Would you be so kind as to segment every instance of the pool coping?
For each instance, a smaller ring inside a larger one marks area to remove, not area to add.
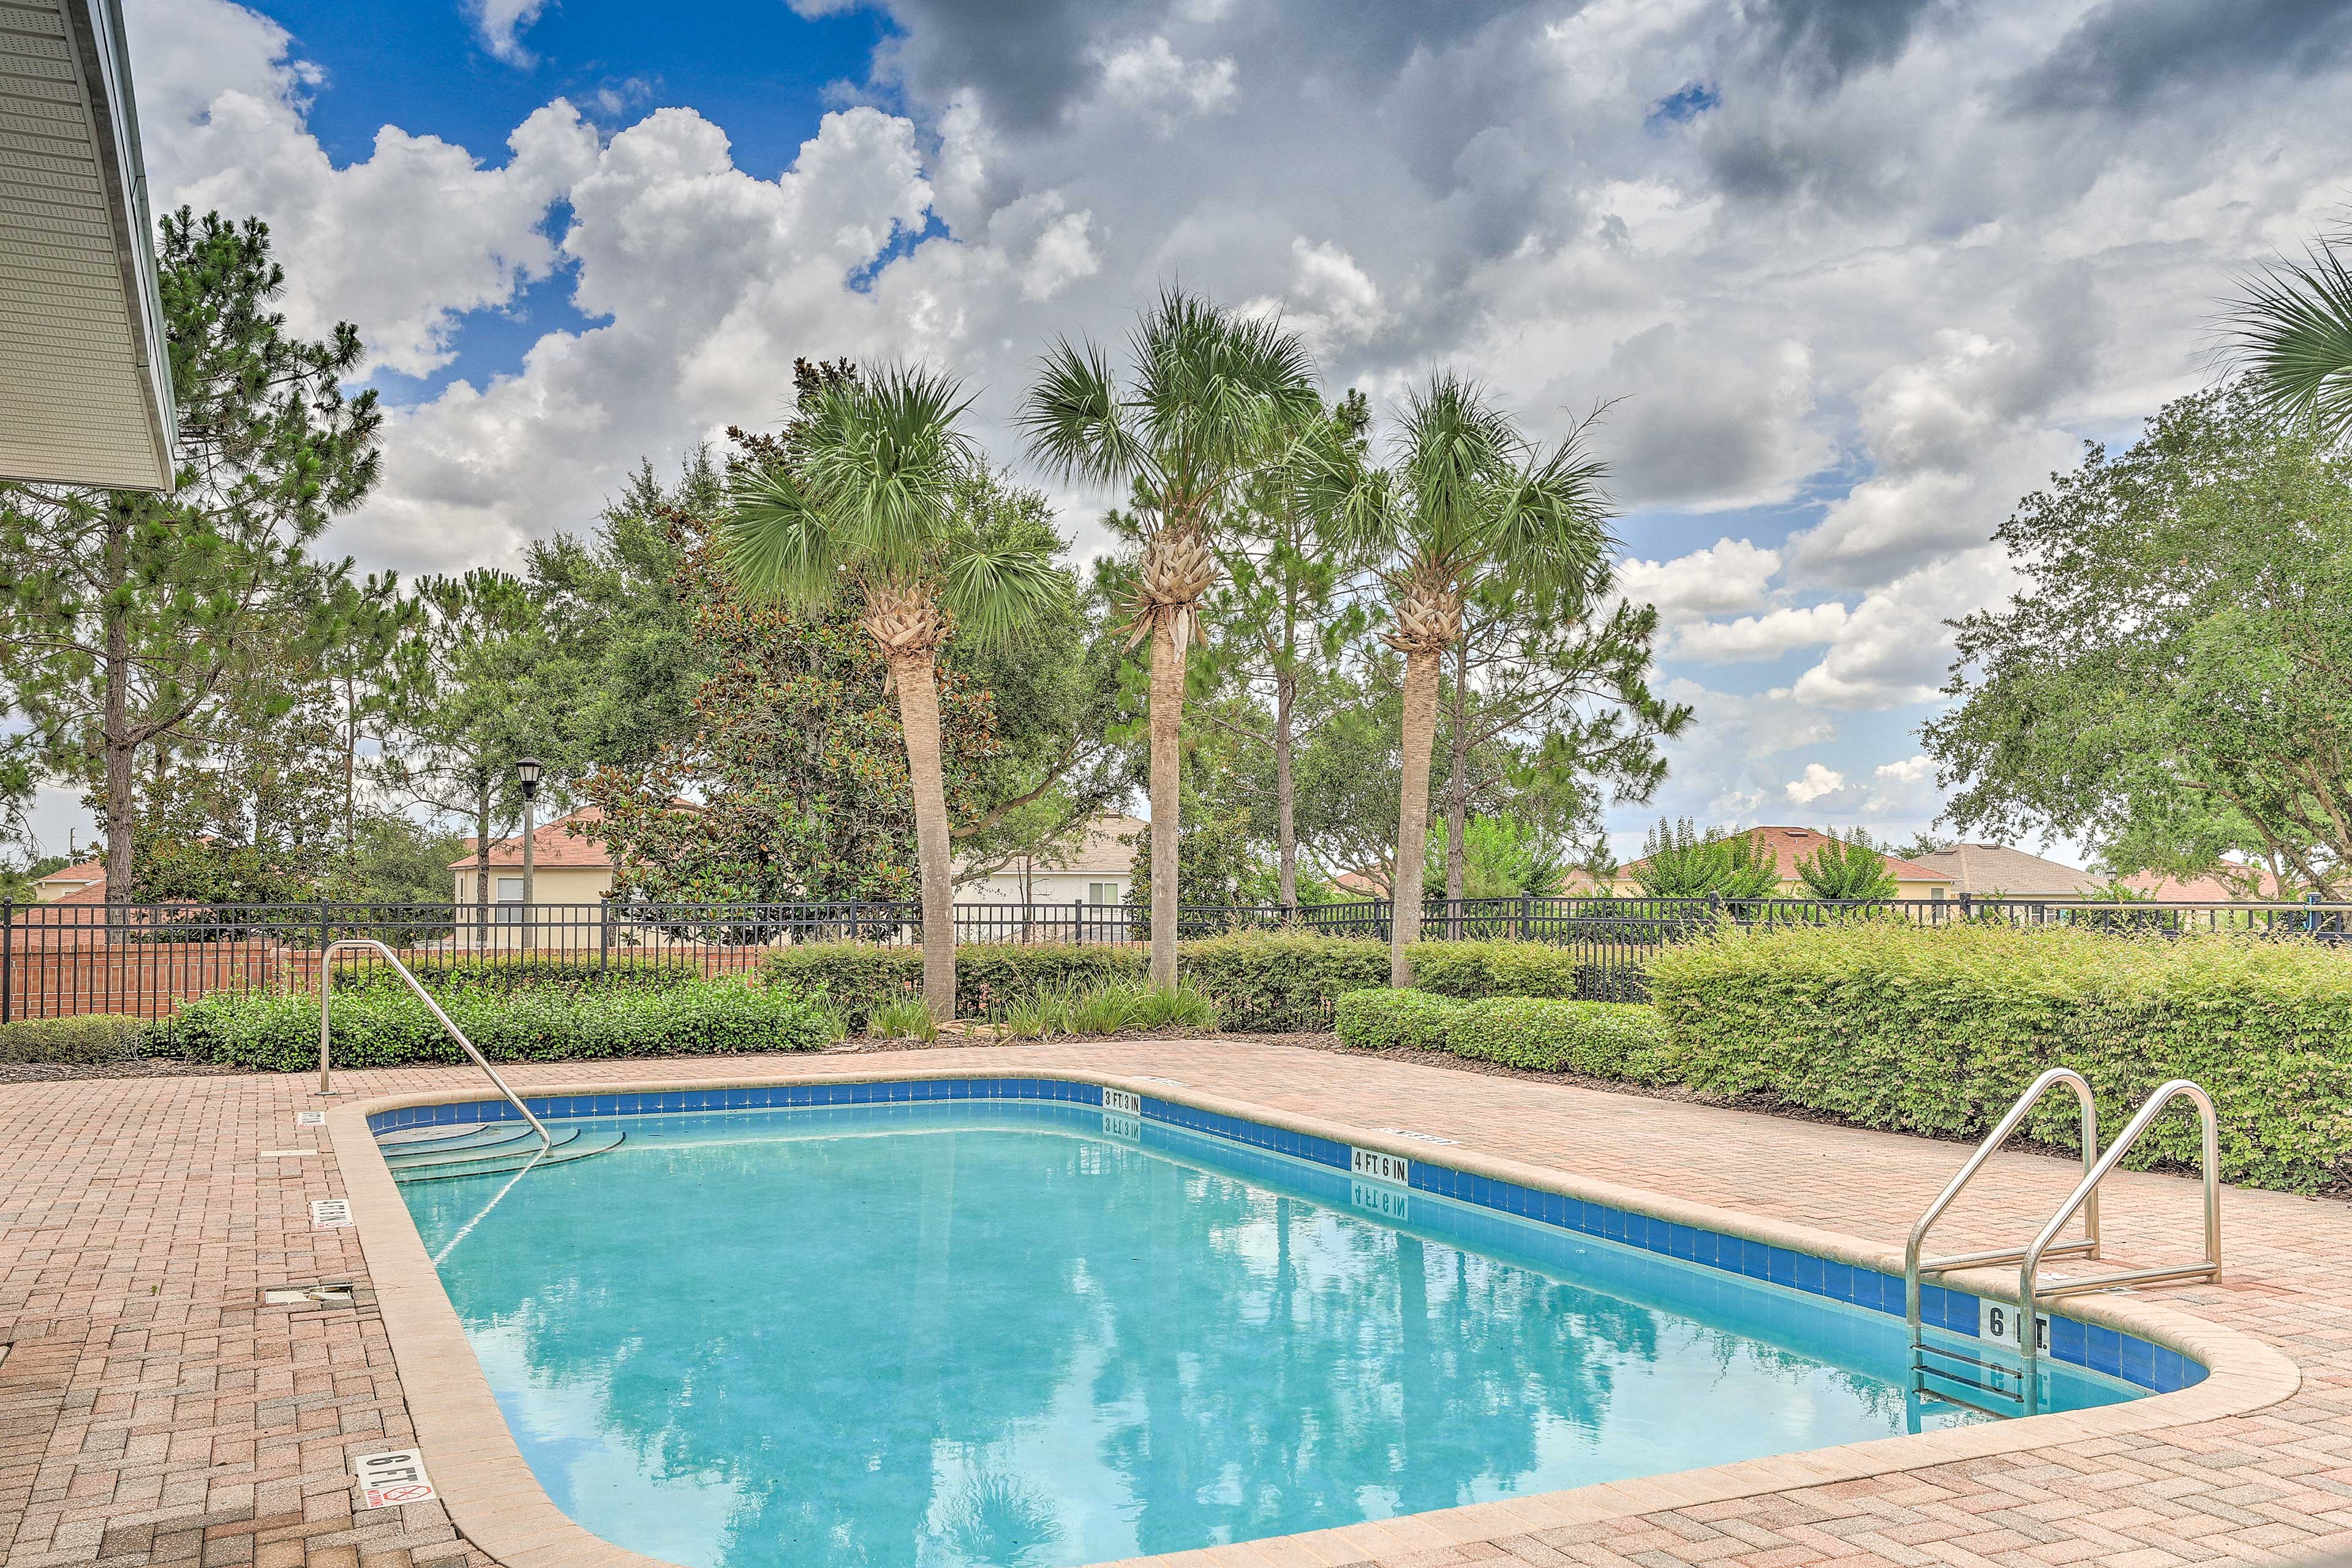
[[[2250,1335],[2126,1291],[2068,1299],[2068,1316],[2131,1334],[2193,1359],[2208,1370],[2197,1384],[2116,1405],[1856,1443],[1161,1555],[1148,1561],[1192,1568],[1325,1568],[1516,1534],[1828,1484],[2092,1438],[2117,1436],[2242,1415],[2286,1399],[2301,1386],[2301,1373],[2287,1356]],[[476,1546],[510,1568],[676,1568],[595,1536],[558,1510],[523,1458],[369,1126],[369,1117],[389,1110],[493,1099],[478,1087],[373,1097],[331,1108],[326,1124],[426,1467],[457,1529]],[[1097,1086],[1405,1158],[1884,1273],[1901,1273],[1901,1253],[1853,1236],[1795,1225],[1487,1154],[1466,1142],[1446,1145],[1441,1157],[1423,1141],[1203,1091],[1146,1075],[1032,1067],[1022,1070],[881,1068],[824,1080],[837,1083],[1050,1079]],[[774,1087],[810,1082],[806,1075],[784,1070],[693,1082],[654,1077],[522,1089],[560,1099]],[[2014,1300],[2014,1273],[1970,1269],[1946,1281],[1969,1294]]]

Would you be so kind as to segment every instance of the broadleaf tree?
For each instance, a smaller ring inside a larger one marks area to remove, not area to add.
[[[2240,380],[2168,403],[2121,455],[2090,444],[2081,466],[2024,499],[1997,533],[2025,584],[2011,602],[1958,621],[1949,710],[1921,731],[1949,795],[1946,818],[2005,843],[2036,833],[2089,840],[2111,871],[2200,875],[2243,858],[2263,862],[2286,887],[2336,899],[2352,895],[2352,456],[2300,420],[2273,414],[2257,389]]]

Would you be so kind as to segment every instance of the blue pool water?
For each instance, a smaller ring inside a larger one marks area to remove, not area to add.
[[[1894,1435],[1907,1428],[1901,1319],[1844,1304],[1087,1106],[1005,1101],[638,1115],[590,1123],[627,1131],[620,1148],[508,1184],[500,1175],[421,1183],[403,1188],[469,1336],[522,1451],[558,1507],[605,1540],[695,1568],[1066,1567]],[[2052,1372],[2045,1408],[2104,1404],[2139,1391],[2071,1366]]]

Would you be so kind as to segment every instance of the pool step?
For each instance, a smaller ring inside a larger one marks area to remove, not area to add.
[[[454,1151],[487,1151],[527,1140],[535,1148],[539,1136],[524,1122],[513,1121],[478,1124],[463,1130],[436,1129],[428,1135],[404,1137],[390,1133],[378,1140],[387,1163],[396,1169],[426,1157]]]
[[[1988,1415],[2011,1417],[2023,1414],[2022,1372],[2015,1355],[1988,1348],[1980,1339],[1953,1335],[1951,1344],[1939,1343],[1927,1336],[1940,1332],[1930,1329],[1911,1343],[1912,1382],[1917,1393]]]
[[[541,1169],[589,1158],[618,1147],[625,1141],[625,1133],[616,1131],[584,1132],[576,1127],[554,1132],[551,1151],[541,1157],[536,1135],[518,1146],[502,1144],[493,1149],[451,1150],[436,1159],[420,1159],[394,1167],[394,1181],[404,1184],[416,1182],[518,1172],[529,1167]]]
[[[497,1124],[492,1129],[431,1144],[416,1144],[385,1152],[386,1163],[395,1173],[457,1163],[468,1163],[503,1152],[521,1151],[539,1152],[540,1136],[525,1123]],[[583,1129],[575,1125],[551,1130],[552,1148],[561,1148],[582,1136]]]

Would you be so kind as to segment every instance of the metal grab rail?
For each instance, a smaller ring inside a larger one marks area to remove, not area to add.
[[[2218,1129],[2215,1110],[2208,1093],[2191,1080],[2172,1079],[2158,1088],[2027,1247],[2021,1258],[2017,1317],[2026,1414],[2034,1413],[2038,1353],[2037,1299],[2056,1298],[2123,1286],[2218,1276],[2221,1265],[2218,1166]],[[2206,1254],[2198,1264],[2117,1271],[2041,1286],[2036,1276],[2043,1258],[2060,1251],[2050,1245],[2078,1208],[2095,1201],[2096,1186],[2117,1164],[2150,1124],[2177,1099],[2186,1095],[2200,1114]]]
[[[2053,1255],[2099,1256],[2099,1222],[2095,1187],[2089,1180],[2098,1157],[2097,1111],[2087,1080],[2069,1068],[2056,1067],[2044,1072],[2024,1091],[1911,1229],[1906,1249],[1906,1320],[1915,1346],[1918,1342],[1922,1325],[1921,1275],[1957,1268],[2018,1262],[2027,1256],[2025,1248],[1922,1258],[1922,1247],[1927,1232],[1991,1155],[1997,1152],[2049,1089],[2063,1082],[2074,1091],[2080,1106],[2080,1135],[2088,1195],[2084,1205],[2085,1237],[2083,1240],[2047,1249]]]
[[[321,950],[320,963],[320,1033],[319,1096],[333,1096],[330,1069],[330,1037],[332,956],[341,950],[372,949],[382,955],[424,1003],[436,1018],[537,1134],[541,1143],[539,1159],[551,1152],[552,1139],[540,1119],[534,1115],[417,980],[392,949],[374,939],[338,939]]]

